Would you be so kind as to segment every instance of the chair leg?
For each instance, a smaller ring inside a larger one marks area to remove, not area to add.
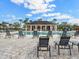
[[[58,55],[60,55],[60,49],[58,44]]]
[[[37,51],[37,57],[39,57],[39,51]]]
[[[70,52],[70,56],[71,54],[71,47],[69,45]]]
[[[39,47],[37,47],[37,57],[39,57]]]
[[[79,44],[78,46],[78,53],[79,51]]]
[[[51,47],[49,45],[49,55],[51,58]]]
[[[72,49],[73,47],[73,42],[72,44]]]

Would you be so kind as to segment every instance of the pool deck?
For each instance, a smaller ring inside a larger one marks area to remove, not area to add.
[[[53,46],[51,52],[51,56],[50,58],[48,52],[42,52],[38,53],[41,55],[39,55],[39,59],[79,59],[79,55],[76,45],[72,50],[72,55],[70,55],[68,50],[61,50],[60,55],[58,55],[57,48],[56,50]]]
[[[56,40],[56,37],[57,39],[60,37],[57,38],[56,35],[54,38],[50,38],[50,42],[49,43],[51,47],[51,57],[49,57],[49,53],[47,52],[41,52],[40,50],[39,57],[39,58],[37,56],[37,51],[36,47],[37,49],[38,38],[33,38],[30,36],[27,37],[27,36],[24,38],[17,39],[17,36],[9,39],[7,39],[2,37],[1,39],[0,37],[0,59],[74,59],[79,59],[79,55],[78,48],[76,45],[74,45],[72,51],[71,50],[72,55],[69,54],[69,50],[65,49],[61,49],[60,51],[60,55],[58,55],[58,49],[56,48],[55,50],[54,42],[52,41]]]

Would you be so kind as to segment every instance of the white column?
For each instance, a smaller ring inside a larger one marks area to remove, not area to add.
[[[47,26],[45,26],[45,32],[47,30]]]
[[[30,25],[30,31],[32,31],[32,25]]]
[[[52,26],[50,26],[50,30],[52,31]]]
[[[27,24],[25,29],[26,29],[27,32]]]
[[[40,25],[40,29],[42,32],[42,25]]]
[[[57,31],[57,25],[54,26],[55,31]]]
[[[35,29],[37,32],[37,25],[35,25]]]

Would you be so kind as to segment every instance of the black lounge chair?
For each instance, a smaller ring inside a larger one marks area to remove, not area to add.
[[[78,53],[79,51],[79,43],[77,44],[78,48]]]
[[[37,57],[39,57],[39,51],[49,51],[49,56],[51,57],[50,47],[49,42],[49,37],[45,36],[39,38],[39,43],[37,47]],[[44,48],[46,49],[43,49]]]
[[[70,37],[64,36],[63,35],[60,39],[60,41],[58,45],[57,43],[58,47],[58,55],[60,55],[60,49],[69,49],[70,51],[70,56],[71,54],[71,48],[69,44]]]

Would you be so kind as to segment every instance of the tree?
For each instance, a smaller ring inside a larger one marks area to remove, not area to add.
[[[24,18],[26,19],[22,22],[26,24],[27,24],[29,19],[30,18]]]
[[[7,28],[7,24],[9,23],[5,22],[2,22],[3,29]]]
[[[52,21],[55,25],[57,21],[57,19],[54,19]]]
[[[19,19],[20,23],[20,27],[22,23],[22,19]]]
[[[23,28],[25,29],[27,24],[29,20],[29,18],[24,18],[26,19],[22,22],[24,23]]]
[[[76,30],[76,27],[78,27],[78,24],[74,24],[72,27],[73,30]]]
[[[30,20],[30,24],[32,21],[33,20]]]
[[[20,27],[20,23],[18,22],[14,22],[13,27],[14,25],[15,30],[18,30]]]
[[[22,19],[19,19],[20,22],[22,22]]]
[[[1,30],[3,25],[0,23],[0,30]]]
[[[42,18],[41,18],[39,19],[38,20],[38,21],[42,21]]]

